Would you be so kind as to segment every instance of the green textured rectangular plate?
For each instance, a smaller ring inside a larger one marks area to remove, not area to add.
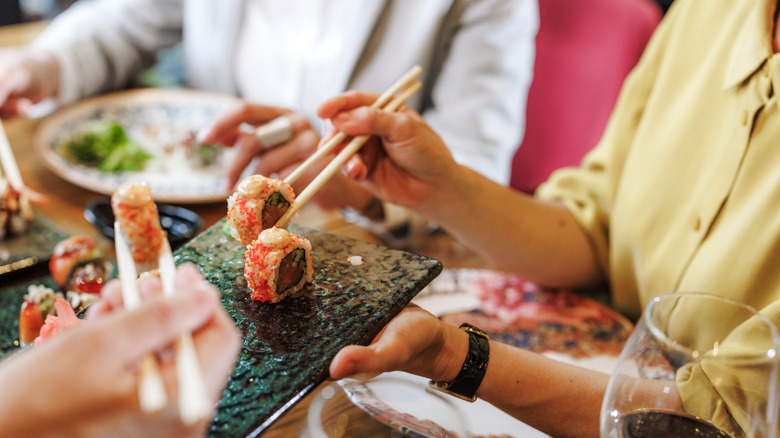
[[[0,277],[11,274],[17,274],[43,263],[49,262],[52,250],[56,244],[68,236],[65,232],[46,218],[36,212],[29,229],[23,234],[9,237],[0,241]]]
[[[387,322],[403,309],[419,291],[441,272],[442,265],[440,261],[292,224],[289,231],[310,239],[315,277],[300,293],[275,304],[252,301],[243,275],[244,247],[223,232],[225,223],[224,218],[175,252],[176,263],[192,262],[197,265],[205,278],[220,289],[224,306],[236,322],[244,337],[243,347],[237,365],[225,390],[209,432],[210,437],[257,437],[286,411],[326,379],[330,362],[340,349],[351,344],[368,344]],[[349,256],[361,256],[363,263],[357,266],[350,263]]]

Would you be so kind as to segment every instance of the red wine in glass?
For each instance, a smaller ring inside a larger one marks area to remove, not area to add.
[[[680,438],[731,438],[731,436],[705,421],[693,416],[687,416],[676,413],[653,411],[642,411],[629,414],[619,419],[618,423],[619,437],[624,438],[646,438],[657,437]]]

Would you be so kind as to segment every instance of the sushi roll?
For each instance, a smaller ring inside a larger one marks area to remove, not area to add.
[[[311,244],[308,239],[290,233],[282,228],[272,227],[261,232],[255,241],[248,245],[245,255],[245,263],[244,274],[251,292],[251,299],[260,301],[276,303],[288,296],[301,290],[307,282],[311,281],[313,274],[311,254]]]
[[[20,308],[18,324],[19,328],[19,340],[21,347],[31,343],[42,334],[44,327],[49,323],[58,321],[54,314],[59,316],[66,315],[72,315],[75,319],[75,313],[82,310],[97,300],[97,295],[70,291],[65,294],[51,289],[43,285],[30,285]]]
[[[6,237],[17,235],[24,233],[27,229],[32,218],[32,211],[25,212],[23,205],[24,200],[19,192],[4,178],[0,177],[0,241]]]
[[[162,241],[167,235],[161,226],[157,207],[153,200],[149,186],[142,182],[129,182],[122,185],[112,194],[111,201],[113,212],[119,224],[136,264],[140,267],[139,272],[143,272],[156,266]]]
[[[253,175],[242,180],[237,189],[228,199],[228,205],[227,222],[230,228],[230,235],[245,245],[252,243],[263,230],[274,226],[279,219],[283,216],[295,199],[294,189],[282,180],[268,178],[261,175]]]
[[[60,242],[54,247],[49,264],[49,269],[53,278],[62,290],[83,293],[100,294],[104,281],[112,274],[112,267],[102,255],[93,239],[86,236],[72,236]]]

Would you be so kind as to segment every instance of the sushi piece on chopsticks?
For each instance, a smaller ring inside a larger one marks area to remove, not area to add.
[[[291,218],[338,170],[371,136],[365,135],[352,138],[336,156],[312,181],[297,198],[289,186],[311,166],[347,140],[347,136],[340,131],[333,136],[283,181],[273,180],[260,176],[249,177],[240,183],[238,191],[229,198],[228,222],[232,235],[246,245],[244,275],[254,300],[276,303],[288,296],[301,290],[312,278],[311,242],[285,230]],[[393,112],[422,87],[416,79],[422,70],[419,66],[415,66],[373,102],[371,107]],[[276,196],[276,202],[270,201]]]
[[[251,292],[251,299],[260,301],[276,303],[288,296],[296,293],[301,290],[306,283],[312,281],[313,271],[310,240],[293,234],[282,228],[272,227],[261,232],[255,241],[248,245],[245,255],[245,263],[244,274]]]
[[[139,182],[131,182],[121,185],[112,195],[111,200],[112,210],[131,253],[133,262],[140,268],[139,272],[146,272],[156,267],[160,249],[163,241],[167,240],[167,233],[162,229],[156,204],[153,200],[149,186],[145,183]]]
[[[238,240],[244,245],[252,243],[263,230],[274,226],[294,201],[295,197],[293,188],[287,183],[277,179],[273,179],[260,175],[252,175],[241,181],[236,190],[228,199],[227,222],[230,228],[231,236]]]
[[[136,284],[139,268],[147,269],[156,265],[159,271],[164,296],[171,296],[174,292],[175,266],[169,243],[160,225],[159,215],[148,185],[140,182],[131,182],[122,185],[112,196],[112,205],[116,220],[114,224],[117,261],[124,304],[126,308],[131,309],[139,306],[141,301]],[[186,424],[191,424],[209,415],[210,408],[202,375],[195,351],[191,333],[182,333],[174,344],[179,393],[179,410],[182,421]],[[160,410],[167,404],[167,396],[156,359],[151,354],[141,360],[140,367],[139,397],[142,409],[148,412]]]
[[[0,174],[0,240],[9,235],[16,235],[25,232],[33,218],[33,213],[29,198],[26,193],[26,189],[22,180],[20,171],[4,129],[2,122],[0,120],[0,163],[2,167]]]

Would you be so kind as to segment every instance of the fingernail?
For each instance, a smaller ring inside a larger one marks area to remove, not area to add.
[[[340,113],[332,119],[334,123],[340,124],[345,123],[349,121],[349,115],[345,113]]]

